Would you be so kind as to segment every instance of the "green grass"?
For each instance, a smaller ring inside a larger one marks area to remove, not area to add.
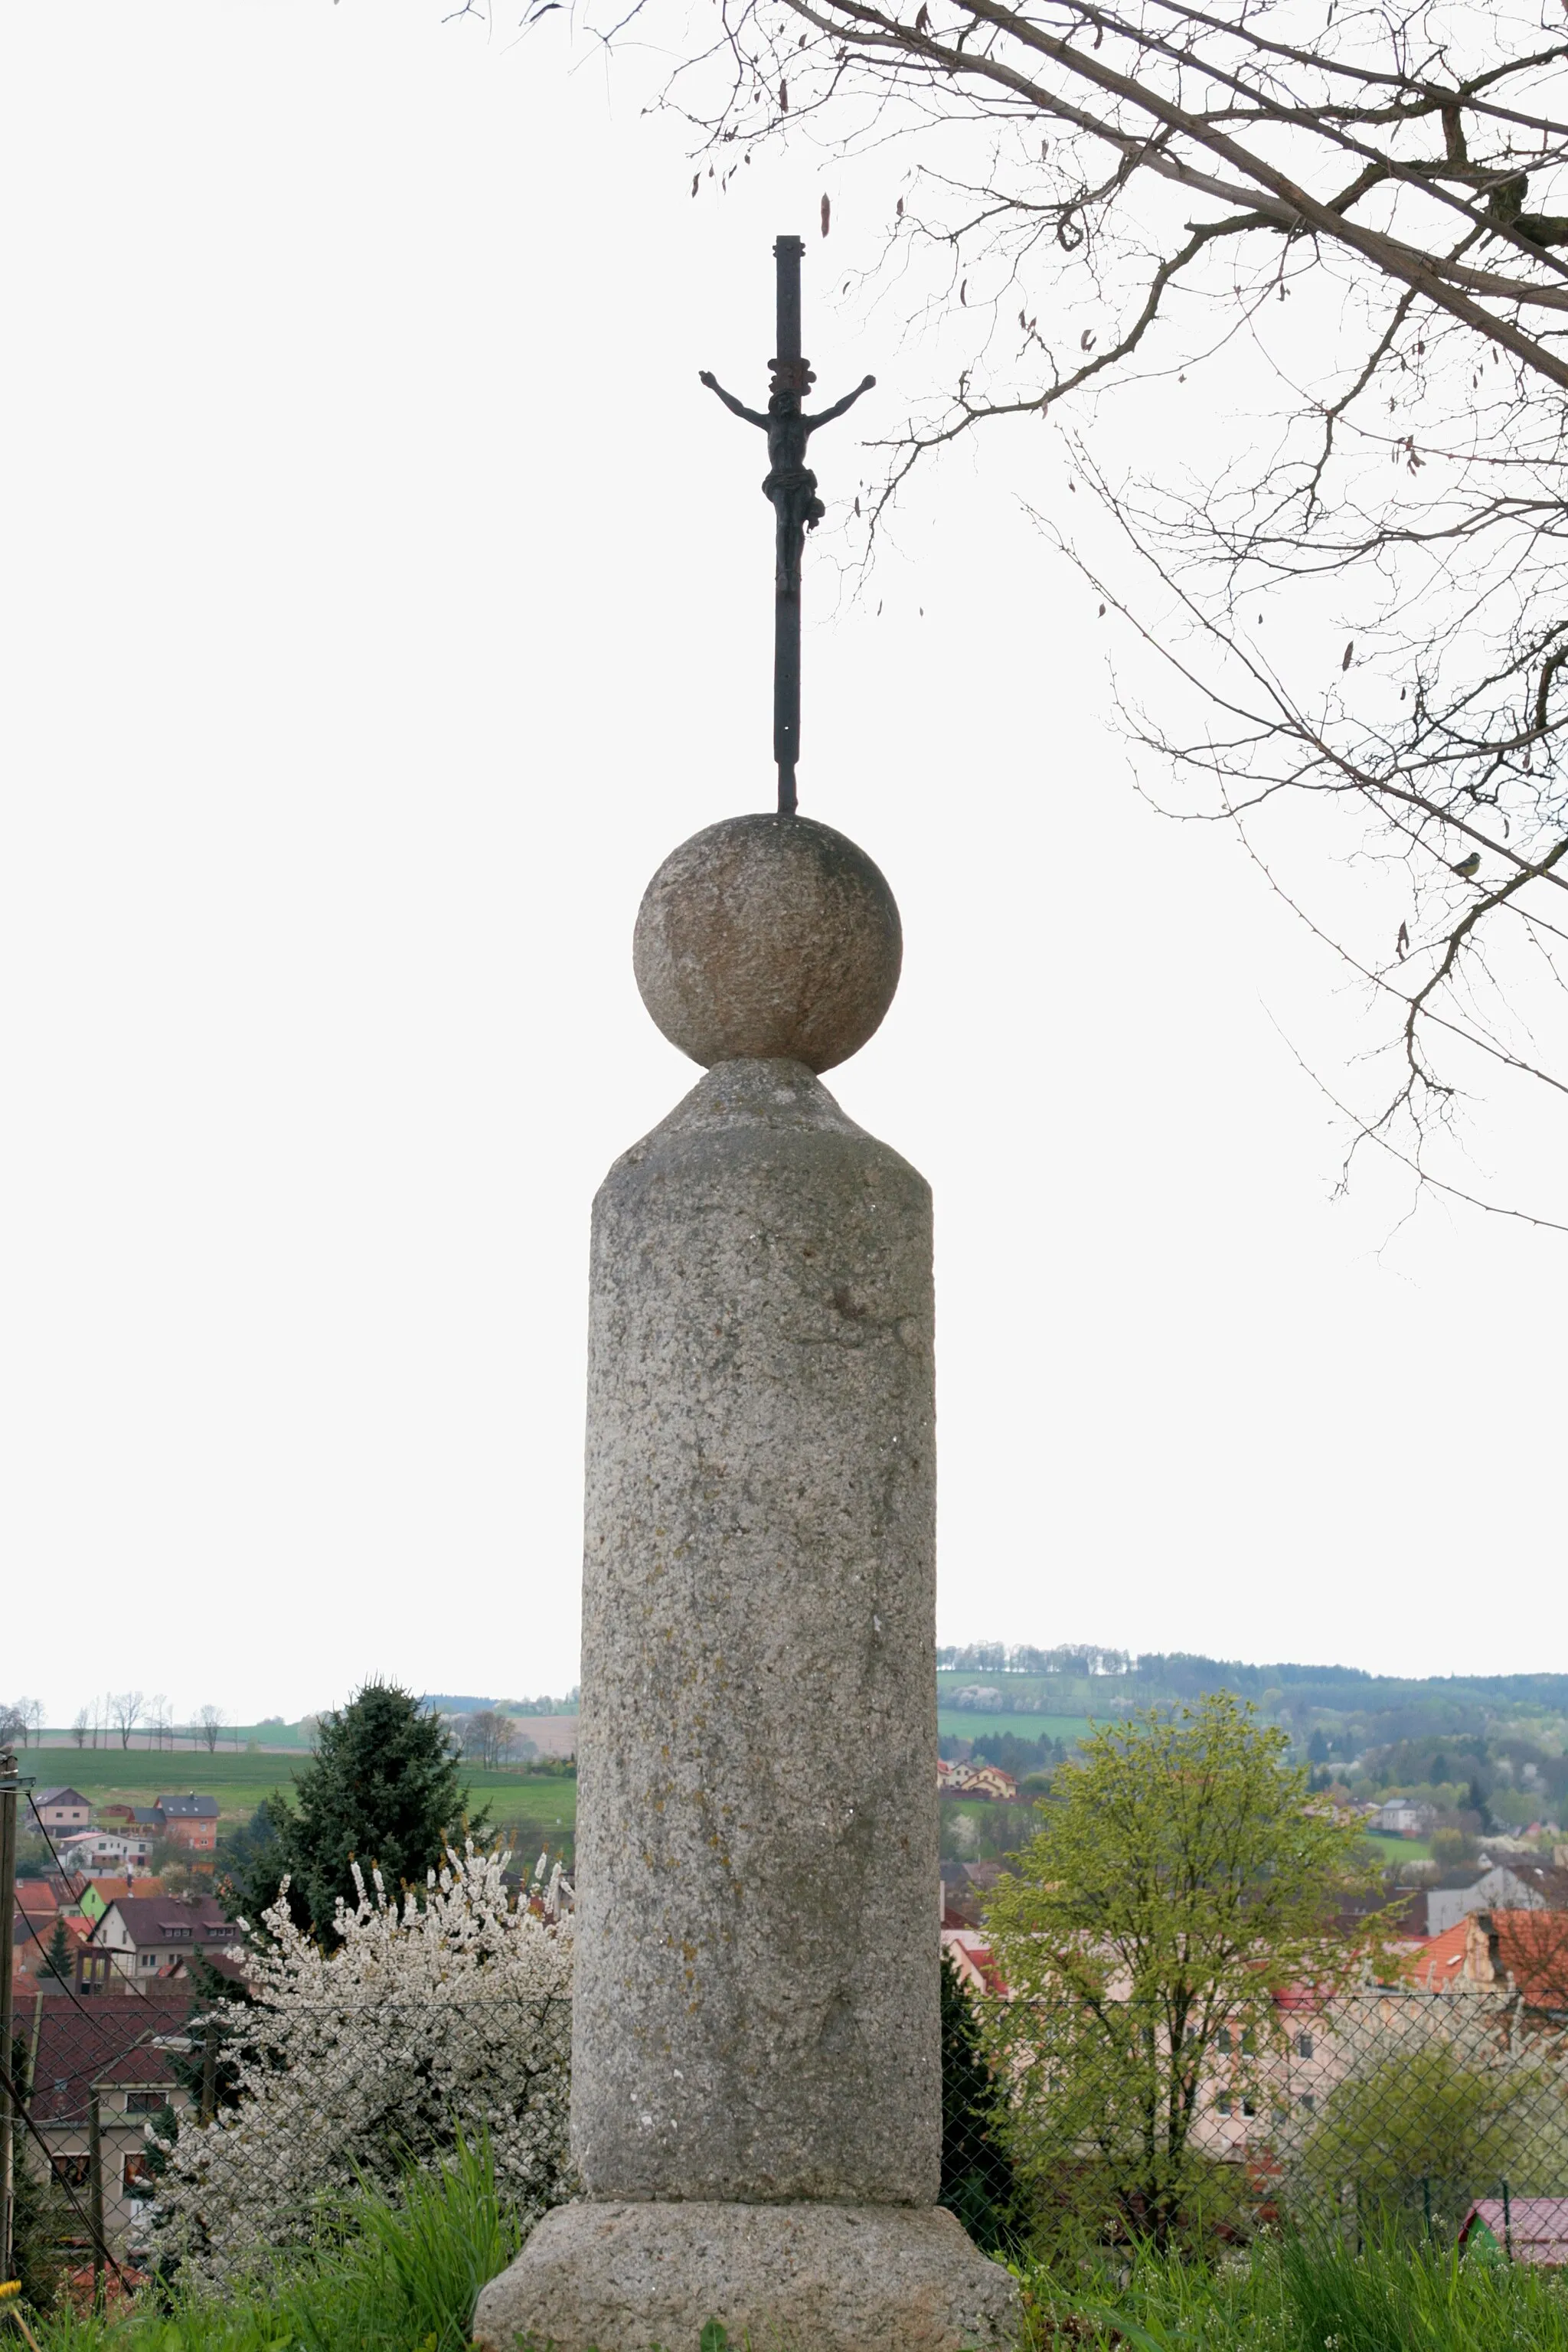
[[[435,2176],[411,2175],[395,2204],[369,2192],[348,2201],[316,2252],[277,2261],[221,2289],[175,2285],[161,2297],[144,2289],[132,2310],[112,2318],[27,2315],[41,2352],[460,2352],[468,2342],[474,2304],[480,2288],[510,2262],[521,2241],[516,2223],[499,2205],[488,2147],[472,2151],[460,2144],[451,2163]]]
[[[942,1707],[939,1699],[935,1726],[945,1739],[973,1740],[997,1738],[1006,1730],[1021,1740],[1080,1740],[1093,1728],[1086,1715],[981,1715],[969,1707]]]
[[[1041,2272],[1025,2277],[1028,2320],[1024,2352],[1066,2352],[1066,2347],[1135,2347],[1135,2352],[1568,2352],[1568,2289],[1558,2276],[1522,2265],[1489,2264],[1439,2250],[1425,2255],[1391,2246],[1357,2252],[1350,2243],[1319,2245],[1261,2242],[1216,2269],[1147,2257],[1097,2294],[1084,2282]]]
[[[46,1748],[30,1750],[25,1768],[40,1785],[75,1785],[96,1804],[117,1801],[148,1805],[157,1794],[193,1789],[217,1798],[221,1829],[248,1817],[269,1792],[289,1789],[309,1757],[240,1752],[162,1754],[142,1750]],[[510,1776],[472,1767],[466,1770],[473,1806],[488,1805],[492,1821],[529,1825],[530,1830],[571,1832],[575,1822],[576,1778]]]
[[[1214,2267],[1144,2256],[1118,2274],[1024,2269],[1024,2352],[1568,2352],[1568,2286],[1555,2273],[1454,2256],[1450,2252],[1263,2242]],[[409,2181],[395,2205],[371,2194],[352,2200],[318,2251],[284,2259],[218,2291],[192,2287],[144,2293],[132,2311],[110,2319],[26,2314],[43,2352],[463,2352],[479,2289],[511,2259],[520,2235],[497,2200],[487,2151],[460,2150],[443,2174]],[[666,2352],[700,2352],[695,2340],[666,2347]]]
[[[1087,1717],[1020,1713],[993,1713],[955,1709],[942,1703],[939,1695],[939,1733],[969,1739],[1011,1732],[1019,1738],[1034,1741],[1044,1736],[1069,1743],[1080,1741],[1093,1727]]]
[[[1368,1843],[1384,1867],[1402,1862],[1432,1859],[1431,1841],[1369,1831]]]

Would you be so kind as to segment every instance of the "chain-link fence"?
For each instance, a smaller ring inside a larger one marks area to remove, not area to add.
[[[489,2145],[498,2189],[509,2210],[526,2221],[568,2193],[569,2000],[556,1994],[365,1999],[359,1988],[353,1999],[266,2006],[234,1998],[51,1991],[17,2018],[12,2074],[25,2120],[21,2156],[32,2178],[31,2221],[58,2255],[130,2275],[186,2264],[218,2279],[260,2252],[315,2239],[362,2187],[395,2190],[404,2171],[448,2159],[458,2138]]]
[[[984,2242],[1017,2252],[1153,2242],[1168,2247],[1242,2240],[1261,2226],[1289,2222],[1366,2237],[1476,2242],[1517,2255],[1540,2231],[1568,2239],[1568,2202],[1542,2220],[1542,2200],[1568,2200],[1568,2008],[1533,2007],[1513,1982],[1430,1987],[1406,1979],[1317,2000],[1310,1987],[1185,2032],[1174,2049],[1168,2032],[1132,2013],[1086,2021],[1073,2007],[968,1989],[968,2026],[946,2021],[943,2198]]]
[[[1184,2033],[1179,2042],[1127,2011],[1091,2038],[1052,2004],[963,1983],[950,1966],[943,1986],[943,2198],[986,2250],[1005,2254],[1085,2244],[1225,2242],[1282,2221],[1304,2221],[1356,2238],[1394,2233],[1452,2245],[1462,2232],[1504,2254],[1528,2252],[1542,2200],[1568,2200],[1568,2014],[1504,1981],[1372,1984],[1319,2000],[1310,1985]],[[363,1980],[347,1996],[253,2003],[233,1993],[42,1990],[17,2011],[11,2069],[26,2117],[22,2152],[43,2227],[84,2262],[146,2272],[180,2262],[218,2277],[262,2249],[306,2241],[365,2182],[394,2188],[405,2166],[431,2166],[451,2152],[457,2133],[489,2141],[502,2198],[526,2220],[568,2193],[569,2001],[563,1990],[530,1996],[511,1987],[477,1996],[472,1980],[386,1999]]]

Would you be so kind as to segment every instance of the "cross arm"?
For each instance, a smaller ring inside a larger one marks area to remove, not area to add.
[[[716,394],[726,406],[736,415],[765,431],[770,422],[766,416],[748,408],[734,395],[724,389],[710,372],[701,370],[699,381]]]
[[[821,413],[805,420],[809,430],[814,430],[845,414],[865,392],[874,387],[877,379],[868,373],[859,385]]]

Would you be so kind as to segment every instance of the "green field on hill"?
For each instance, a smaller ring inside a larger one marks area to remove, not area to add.
[[[1404,1863],[1432,1859],[1432,1851],[1430,1840],[1371,1832],[1367,1833],[1368,1842],[1382,1865],[1386,1868]]]
[[[289,1789],[307,1758],[258,1753],[160,1754],[156,1751],[45,1747],[26,1751],[21,1768],[41,1785],[75,1785],[96,1806],[109,1801],[150,1805],[157,1795],[194,1790],[216,1797],[220,1809],[220,1830],[238,1824],[273,1790]],[[576,1792],[575,1777],[501,1775],[473,1767],[467,1775],[474,1808],[486,1805],[497,1824],[515,1823],[543,1833],[574,1829]]]
[[[999,1713],[956,1709],[942,1704],[939,1697],[938,1722],[940,1735],[972,1739],[1010,1733],[1024,1740],[1036,1741],[1044,1737],[1070,1744],[1081,1740],[1092,1727],[1088,1717],[1014,1712]]]

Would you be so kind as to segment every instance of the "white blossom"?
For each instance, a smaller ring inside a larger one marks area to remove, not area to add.
[[[209,2012],[226,2031],[225,2064],[237,2065],[239,2099],[205,2128],[185,2122],[173,2143],[157,2142],[167,2160],[147,2237],[218,2279],[268,2248],[307,2238],[327,2205],[351,2194],[361,2179],[393,2187],[409,2162],[428,2169],[450,2151],[458,2134],[473,2145],[488,2133],[500,2196],[526,2226],[569,2192],[566,2134],[570,2052],[571,1926],[560,1869],[511,1899],[502,1878],[510,1854],[477,1853],[471,1841],[416,1893],[391,1900],[377,1872],[369,1893],[355,1865],[356,1905],[339,1903],[331,1953],[292,1924],[284,1889],[264,1916],[271,1946],[247,1959],[255,2004],[220,2000]]]

